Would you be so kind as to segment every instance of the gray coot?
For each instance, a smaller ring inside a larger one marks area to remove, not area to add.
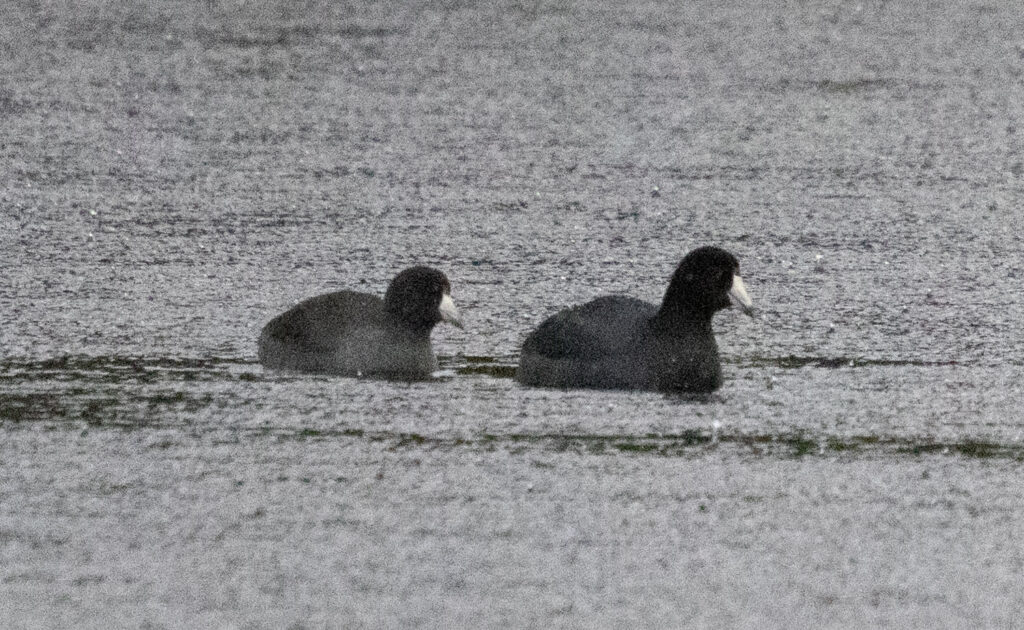
[[[443,321],[462,327],[462,323],[450,295],[450,284],[443,272],[427,267],[412,267],[401,272],[390,283],[383,299],[369,294],[345,290],[316,296],[305,300],[270,321],[262,330],[258,344],[259,361],[268,368],[357,376],[364,375],[401,379],[427,379],[438,366],[430,341],[430,334],[436,323]]]
[[[634,389],[686,392],[712,392],[722,385],[722,375],[717,346],[711,324],[714,312],[728,307],[733,300],[748,314],[752,314],[752,305],[739,274],[739,263],[733,255],[717,247],[700,247],[684,257],[673,275],[660,307],[637,299],[617,295],[601,297],[587,303],[563,310],[547,319],[526,338],[515,378],[524,385],[567,388]]]

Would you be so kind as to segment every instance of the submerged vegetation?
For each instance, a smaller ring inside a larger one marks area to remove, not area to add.
[[[966,437],[962,439],[939,439],[930,436],[870,434],[835,435],[827,431],[777,431],[723,430],[719,427],[633,434],[626,432],[516,431],[498,432],[486,429],[453,436],[441,423],[436,434],[350,425],[343,416],[325,426],[322,417],[315,426],[262,424],[237,426],[226,419],[226,409],[260,408],[262,394],[271,384],[296,382],[322,389],[318,383],[334,383],[333,377],[312,377],[276,372],[261,373],[247,360],[211,358],[165,358],[69,356],[37,361],[8,361],[0,364],[0,427],[40,423],[57,430],[63,427],[114,428],[125,430],[187,425],[192,432],[233,432],[237,439],[249,435],[273,435],[282,440],[363,440],[391,450],[474,448],[482,449],[539,450],[579,454],[672,457],[695,457],[726,448],[745,455],[788,458],[815,457],[907,456],[948,455],[975,458],[998,458],[1024,461],[1024,444]],[[461,356],[442,360],[442,367],[450,374],[435,385],[459,377],[510,378],[515,371],[510,358]],[[774,360],[776,366],[834,368],[833,361],[786,358]],[[691,403],[698,418],[704,405],[715,404],[715,398],[673,400],[682,404]],[[859,365],[889,365],[893,362],[864,362]],[[410,382],[396,387],[414,387]]]

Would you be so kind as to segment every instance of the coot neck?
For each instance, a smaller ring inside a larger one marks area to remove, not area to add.
[[[415,339],[422,339],[429,338],[431,332],[436,323],[435,321],[420,319],[411,319],[407,316],[403,317],[403,313],[391,309],[385,308],[384,321],[386,326],[396,333]]]
[[[714,311],[706,308],[693,307],[677,300],[673,301],[666,299],[659,309],[653,320],[653,325],[656,331],[671,334],[691,334],[695,332],[711,332],[711,324]]]
[[[699,288],[692,285],[687,277],[693,274],[685,274],[678,270],[673,276],[665,293],[654,323],[656,330],[671,331],[678,333],[710,331],[712,318],[717,309],[709,300],[705,298]]]

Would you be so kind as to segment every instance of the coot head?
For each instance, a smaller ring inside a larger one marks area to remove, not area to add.
[[[436,269],[421,266],[407,269],[398,274],[391,282],[384,296],[384,304],[386,312],[402,325],[412,329],[429,329],[439,322],[448,322],[462,329],[462,322],[450,294],[450,284],[446,276]]]
[[[749,315],[753,315],[752,301],[748,295],[740,275],[739,262],[732,254],[718,247],[706,246],[692,251],[685,256],[675,271],[665,295],[661,309],[663,315],[691,314],[709,318],[714,312],[728,307],[734,303]]]

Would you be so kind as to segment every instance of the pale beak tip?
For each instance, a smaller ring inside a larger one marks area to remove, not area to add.
[[[439,309],[440,316],[442,321],[449,323],[463,330],[465,329],[463,321],[450,296],[445,294],[442,299]]]
[[[729,292],[729,296],[734,303],[741,308],[742,311],[751,318],[755,317],[753,302],[747,293],[745,286],[740,276],[734,274],[732,287]]]

